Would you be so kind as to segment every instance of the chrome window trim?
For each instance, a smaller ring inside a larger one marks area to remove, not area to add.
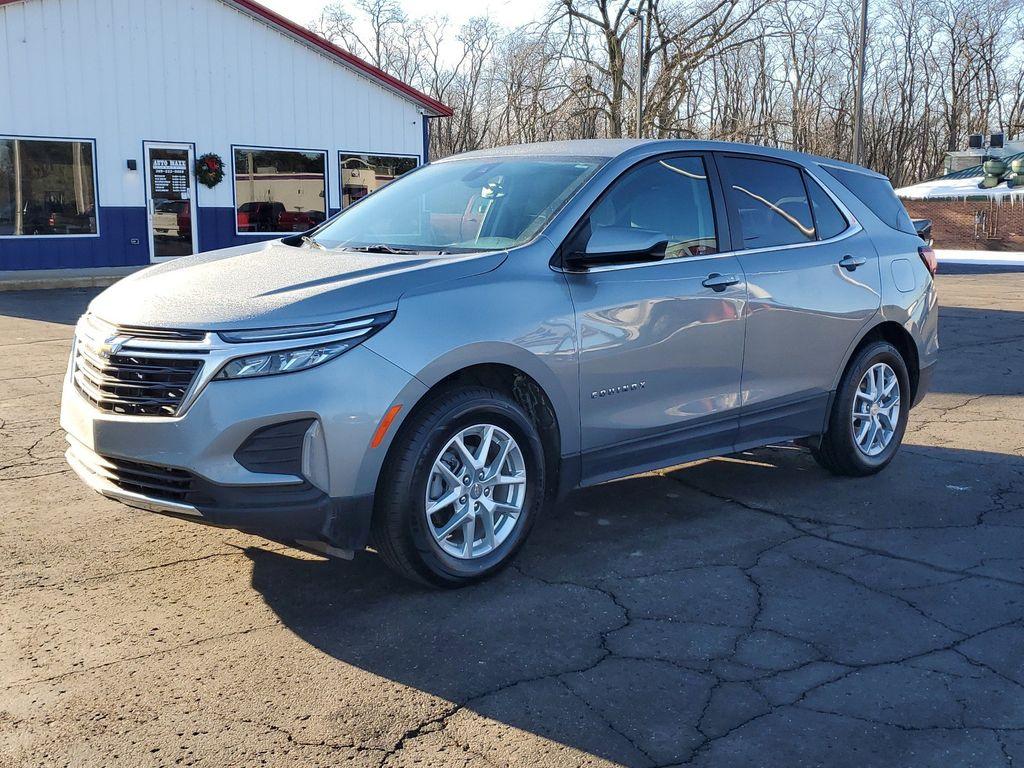
[[[848,228],[838,235],[830,239],[751,249],[735,249],[713,254],[668,259],[630,264],[597,266],[586,270],[568,270],[563,268],[557,270],[567,274],[583,274],[666,265],[677,263],[711,260],[726,257],[736,257],[764,253],[805,248],[830,244],[840,242],[863,231],[863,227],[855,220]]]

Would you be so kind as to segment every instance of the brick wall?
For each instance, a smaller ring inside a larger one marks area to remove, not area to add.
[[[947,200],[904,200],[904,205],[912,218],[924,218],[933,220],[933,237],[936,248],[979,250],[997,250],[1024,251],[1024,202],[1018,199],[1014,202]]]

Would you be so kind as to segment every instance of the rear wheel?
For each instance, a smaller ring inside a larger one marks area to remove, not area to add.
[[[906,365],[898,350],[888,342],[878,341],[870,344],[860,351],[850,365],[837,391],[829,418],[828,429],[814,455],[821,465],[836,475],[863,476],[878,472],[892,460],[901,444],[906,427],[910,401],[909,377]]]
[[[403,426],[391,450],[378,491],[372,543],[387,564],[402,575],[431,585],[457,587],[485,578],[508,564],[524,541],[542,504],[545,484],[543,450],[538,432],[528,415],[515,401],[500,392],[476,386],[445,390],[417,410]]]

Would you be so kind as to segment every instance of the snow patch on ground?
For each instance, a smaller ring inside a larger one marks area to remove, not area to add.
[[[942,249],[936,249],[935,252],[939,263],[981,265],[1010,266],[1024,266],[1024,252]]]

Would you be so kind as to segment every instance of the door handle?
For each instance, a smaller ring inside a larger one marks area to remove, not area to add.
[[[706,279],[701,282],[703,286],[712,289],[717,292],[721,292],[731,286],[738,284],[740,280],[735,274],[728,274],[712,273]]]
[[[855,270],[866,263],[866,259],[863,257],[858,257],[847,255],[840,260],[839,265],[851,272]]]

